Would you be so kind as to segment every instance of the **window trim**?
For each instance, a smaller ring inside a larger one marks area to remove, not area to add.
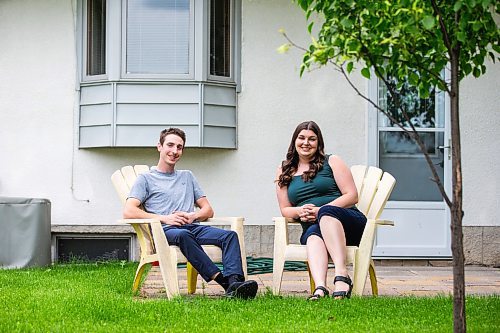
[[[236,8],[235,0],[230,0],[230,34],[231,32],[230,40],[230,76],[226,77],[224,76],[214,75],[210,74],[210,51],[211,47],[210,32],[211,25],[210,18],[210,12],[211,4],[213,0],[208,0],[207,5],[207,9],[205,15],[207,16],[206,25],[206,37],[207,42],[206,55],[207,80],[214,81],[233,83],[237,83],[235,76],[236,66],[235,47],[236,39],[235,37],[238,32],[236,28],[236,20],[235,22],[236,11],[235,6]]]
[[[133,79],[150,80],[154,81],[159,79],[167,81],[172,80],[182,80],[193,81],[195,78],[195,49],[196,45],[195,38],[195,26],[197,18],[195,12],[196,0],[189,0],[190,8],[189,45],[189,72],[186,74],[150,74],[152,73],[143,74],[127,73],[127,62],[126,64],[127,56],[127,24],[128,18],[127,14],[128,4],[128,0],[122,0],[121,25],[122,29],[121,38],[121,79]]]
[[[87,24],[88,14],[87,10],[88,6],[88,0],[82,0],[82,41],[82,60],[80,68],[81,72],[82,82],[86,82],[103,81],[108,80],[108,75],[109,71],[108,62],[109,40],[109,22],[108,18],[109,6],[109,1],[106,1],[106,23],[105,46],[105,73],[97,75],[87,75],[88,47],[88,26]]]

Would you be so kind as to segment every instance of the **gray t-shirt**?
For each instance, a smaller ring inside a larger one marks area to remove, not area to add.
[[[172,173],[163,173],[153,169],[150,172],[138,175],[128,197],[138,199],[144,207],[144,209],[148,212],[160,215],[169,215],[176,211],[189,212],[194,212],[194,202],[205,195],[198,183],[192,172],[188,170],[177,170]]]

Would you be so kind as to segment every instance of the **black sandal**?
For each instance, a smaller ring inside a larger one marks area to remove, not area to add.
[[[353,286],[353,284],[349,276],[342,276],[338,275],[340,276],[335,276],[334,280],[334,284],[339,281],[348,284],[349,288],[347,291],[337,291],[333,292],[332,297],[336,299],[339,299],[350,298]]]
[[[315,301],[321,299],[319,298],[324,298],[329,296],[329,292],[326,288],[322,286],[317,286],[319,287],[316,287],[312,295],[308,297],[308,299],[306,300]],[[315,294],[317,290],[323,291],[324,294],[323,295],[317,294]]]

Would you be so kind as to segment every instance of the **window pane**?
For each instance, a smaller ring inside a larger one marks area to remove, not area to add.
[[[437,186],[432,180],[432,175],[429,167],[423,155],[420,151],[419,147],[402,132],[381,132],[379,139],[379,164],[380,168],[392,174],[398,180],[389,200],[394,201],[443,201]],[[439,178],[443,181],[444,171],[444,150],[437,147],[443,145],[444,141],[444,132],[420,132],[429,153],[431,159],[437,170]]]
[[[436,89],[430,90],[430,97],[425,99],[419,97],[416,88],[410,86],[406,83],[399,88],[396,87],[396,83],[394,80],[388,79],[395,88],[396,95],[392,96],[382,81],[379,85],[380,106],[385,109],[397,120],[405,124],[405,128],[410,126],[404,117],[401,108],[405,110],[409,117],[412,124],[418,128],[431,128],[440,127],[440,118],[442,115],[436,107]],[[397,127],[389,118],[382,116],[379,121],[379,125],[385,127]],[[438,112],[438,119],[436,119],[436,109]]]
[[[231,76],[231,49],[230,4],[230,0],[211,0],[210,16],[210,75],[229,77]]]
[[[127,42],[126,69],[127,73],[156,74],[189,74],[189,50],[190,28],[190,0],[128,0],[127,13]]]
[[[432,174],[423,154],[418,146],[408,134],[392,127],[397,127],[392,121],[381,113],[379,113],[379,166],[385,171],[390,172],[398,181],[390,197],[390,201],[443,201],[437,185],[432,181]],[[443,94],[433,89],[428,99],[420,98],[416,90],[407,84],[403,84],[397,90],[397,96],[391,96],[381,79],[379,81],[379,105],[384,108],[396,119],[402,122],[408,129],[409,125],[398,106],[402,105],[408,114],[411,122],[417,129],[426,150],[435,166],[439,179],[444,180],[444,152],[442,148],[444,144],[444,105]],[[392,84],[396,84],[393,80]]]
[[[106,17],[106,0],[87,0],[87,62],[86,75],[98,75],[105,74],[105,67]]]
[[[419,147],[407,133],[398,131],[396,132],[380,131],[379,135],[380,141],[380,152],[381,156],[398,156],[411,154],[412,155],[423,155]],[[419,132],[419,134],[428,154],[436,154],[437,150],[437,143],[436,132]]]

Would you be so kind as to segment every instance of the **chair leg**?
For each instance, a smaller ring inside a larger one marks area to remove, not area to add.
[[[159,223],[152,223],[151,226],[152,235],[155,243],[155,248],[158,256],[160,268],[167,296],[168,299],[172,299],[180,294],[178,283],[177,266],[177,253],[169,247],[168,242],[162,228],[161,224]]]
[[[378,296],[378,287],[376,273],[374,264],[373,260],[371,260],[369,268],[370,281],[371,285],[372,293],[373,296]]]
[[[188,294],[194,294],[196,291],[197,278],[198,274],[197,270],[188,262],[187,265],[187,282]]]
[[[273,260],[273,294],[275,295],[279,295],[280,293],[281,286],[284,268],[285,261],[284,260],[284,256],[280,257],[282,258],[276,258],[276,256]]]
[[[354,296],[355,295],[362,296],[364,289],[369,269],[371,259],[366,257],[362,257],[357,255],[357,259],[354,265],[354,271],[353,288],[352,292]]]
[[[309,280],[310,284],[311,294],[313,294],[316,287],[314,280],[311,273],[310,268],[308,263],[306,263],[307,265],[307,269],[309,276]]]
[[[138,268],[137,268],[133,283],[133,287],[132,289],[134,293],[138,290],[140,285],[142,276],[146,267],[147,262],[140,262]]]
[[[372,253],[374,237],[375,237],[376,225],[373,220],[368,220],[358,249],[355,254],[354,263],[354,274],[353,287],[352,294],[360,296],[364,293],[363,292],[368,274],[369,268],[372,261],[371,257]]]
[[[273,258],[273,295],[279,295],[281,287],[285,261],[285,252],[287,247],[288,241],[287,224],[285,218],[277,218],[275,221],[274,249]]]
[[[275,295],[279,295],[280,293],[281,286],[284,268],[284,261],[278,261],[275,257],[273,266],[273,294]]]

